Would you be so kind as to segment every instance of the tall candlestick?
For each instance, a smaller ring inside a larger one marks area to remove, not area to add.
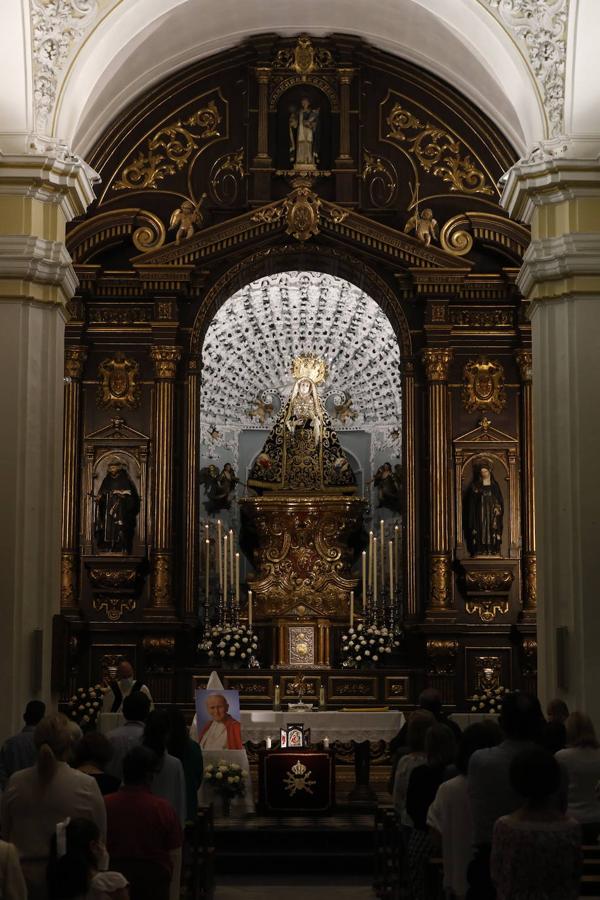
[[[377,558],[377,538],[373,537],[373,558],[374,562],[373,571],[373,603],[376,608],[377,600],[378,581],[377,576],[377,566],[376,562]]]
[[[366,551],[362,551],[362,596],[363,612],[366,611],[367,595],[367,564]]]
[[[222,525],[221,520],[217,520],[217,539],[216,543],[217,553],[217,563],[219,583],[219,589],[223,590],[222,557]]]
[[[374,536],[373,531],[369,531],[369,544],[368,567],[368,586],[370,590],[373,585],[373,544]]]
[[[230,529],[228,534],[229,536],[229,543],[228,545],[229,549],[230,571],[229,575],[231,588],[233,591],[234,587],[234,534],[233,529]]]
[[[226,534],[223,538],[223,563],[222,567],[223,573],[223,582],[222,586],[223,590],[223,596],[225,605],[226,607],[227,601],[228,570],[228,537]]]
[[[389,593],[390,605],[391,605],[394,593],[393,586],[394,569],[393,558],[393,542],[389,540],[388,544],[389,568]]]
[[[207,538],[205,541],[205,596],[208,601],[209,593],[209,585],[210,563],[210,542]]]
[[[354,593],[352,590],[350,593],[350,628],[352,628],[354,623]]]
[[[248,592],[248,627],[251,631],[252,627],[253,607],[253,597],[252,592],[250,589]]]
[[[235,590],[236,606],[239,607],[240,599],[240,557],[239,552],[236,552],[235,557]]]
[[[397,583],[400,577],[399,566],[399,527],[397,524],[394,529],[395,556],[395,576]]]

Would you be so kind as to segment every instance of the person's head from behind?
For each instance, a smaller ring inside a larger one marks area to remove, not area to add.
[[[449,727],[443,724],[435,723],[427,730],[425,737],[425,751],[427,758],[427,764],[434,767],[440,767],[444,768],[455,761],[456,753],[456,742],[453,733]]]
[[[418,701],[420,708],[430,711],[437,719],[442,711],[442,698],[440,692],[433,688],[427,688],[420,693]]]
[[[550,752],[540,747],[533,747],[522,751],[515,756],[510,764],[509,775],[511,786],[523,799],[525,804],[533,808],[540,808],[545,806],[559,789],[561,777],[559,764]]]
[[[37,725],[34,732],[34,743],[37,750],[37,769],[42,782],[49,782],[53,778],[58,763],[67,760],[72,750],[72,735],[67,717],[59,713],[54,715],[44,717]]]
[[[149,697],[143,692],[137,691],[131,693],[124,699],[122,709],[124,718],[128,721],[134,721],[145,722],[150,712],[151,703]]]
[[[560,723],[565,723],[569,715],[569,710],[567,705],[563,699],[555,698],[548,703],[547,710],[548,721]]]
[[[86,765],[92,765],[103,771],[113,754],[113,746],[106,736],[99,732],[87,732],[80,740],[76,746],[75,750],[73,763],[76,768]]]
[[[145,725],[143,740],[143,744],[151,749],[157,755],[162,756],[165,752],[169,737],[170,723],[169,717],[165,710],[155,710],[148,715]]]
[[[135,787],[144,786],[149,786],[158,768],[159,762],[157,756],[150,748],[143,745],[139,745],[132,748],[126,755],[123,761],[123,782],[125,786],[131,786]]]
[[[41,721],[45,714],[46,710],[46,706],[44,702],[37,700],[32,700],[27,703],[23,716],[23,719],[27,727],[34,727]]]
[[[229,706],[227,699],[223,695],[217,694],[213,694],[208,697],[206,701],[206,708],[209,715],[215,722],[222,723],[227,717]]]
[[[539,700],[535,697],[526,693],[514,692],[504,695],[499,721],[503,732],[508,739],[519,741],[540,741],[544,725],[544,720]]]
[[[425,739],[427,732],[435,723],[435,719],[434,714],[426,710],[420,709],[413,712],[410,717],[407,727],[407,746],[410,753],[423,753],[425,746]]]
[[[566,733],[566,742],[569,747],[575,747],[597,749],[599,745],[593,723],[590,717],[586,714],[579,711],[575,711],[568,716],[565,723]]]
[[[100,838],[100,833],[96,823],[84,818],[74,818],[57,824],[56,834],[52,836],[47,874],[48,900],[67,900],[87,895],[91,878],[96,871],[106,867],[106,850]]]
[[[502,739],[502,733],[498,724],[493,719],[487,719],[469,725],[462,734],[459,741],[456,761],[458,770],[461,774],[466,775],[470,758],[475,751],[492,747],[498,745]]]
[[[117,680],[129,682],[133,682],[134,676],[134,672],[132,664],[127,660],[124,659],[119,662],[117,669]]]

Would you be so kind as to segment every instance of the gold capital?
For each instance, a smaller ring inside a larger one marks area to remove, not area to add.
[[[181,357],[181,348],[176,346],[152,346],[150,354],[154,364],[156,379],[174,379],[176,374],[177,364]]]
[[[532,379],[532,351],[524,349],[520,349],[515,352],[515,357],[519,368],[521,379],[524,383],[530,383]]]
[[[448,377],[448,371],[450,363],[452,359],[452,350],[445,348],[428,348],[423,351],[422,357],[428,381],[446,381]]]
[[[83,346],[65,346],[64,376],[70,378],[77,379],[82,376],[84,364],[87,358],[87,348]]]

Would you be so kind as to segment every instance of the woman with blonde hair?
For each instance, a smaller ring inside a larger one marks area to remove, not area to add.
[[[554,755],[568,776],[568,791],[567,814],[581,824],[583,844],[596,843],[600,832],[600,801],[596,795],[596,786],[600,778],[600,747],[591,718],[578,710],[569,715],[565,723],[566,733],[566,747]]]
[[[46,868],[49,856],[51,838],[55,833],[57,823],[69,817],[80,817],[89,819],[97,825],[102,841],[106,836],[106,811],[101,793],[96,782],[91,776],[71,768],[67,761],[73,748],[68,718],[61,714],[44,717],[35,729],[34,740],[37,752],[36,765],[13,774],[2,798],[2,811],[1,816],[3,836],[17,847],[29,893],[29,900],[46,900]]]

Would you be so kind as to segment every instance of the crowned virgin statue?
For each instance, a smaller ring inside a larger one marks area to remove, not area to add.
[[[247,485],[259,491],[318,491],[338,493],[354,493],[356,489],[356,479],[327,414],[317,390],[317,385],[323,382],[327,376],[327,367],[324,361],[312,354],[295,358],[292,368],[295,383],[289,399],[279,414],[276,422],[250,473]]]

